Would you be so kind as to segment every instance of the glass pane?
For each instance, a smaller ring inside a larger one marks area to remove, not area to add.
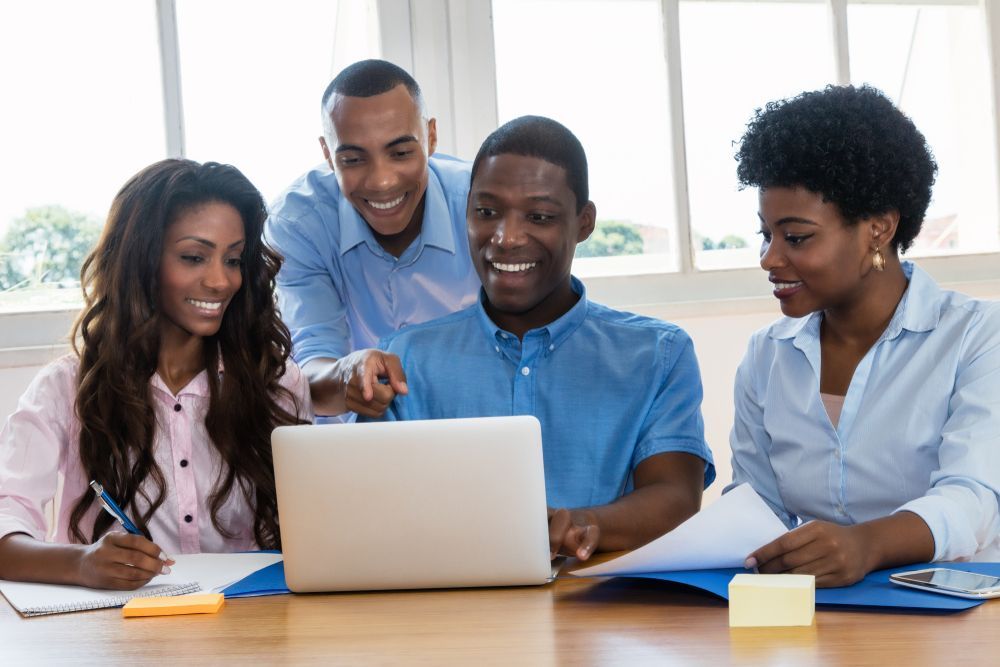
[[[989,67],[982,10],[977,6],[848,6],[852,82],[856,84],[868,83],[882,90],[910,117],[925,136],[940,168],[931,204],[921,232],[908,254],[917,256],[997,250],[998,246],[996,139],[991,110]]]
[[[759,249],[756,190],[737,191],[735,148],[754,110],[773,100],[824,87],[835,79],[834,60],[825,3],[740,3],[681,1],[680,6],[681,55],[690,211],[696,266],[705,269],[757,266]]]
[[[162,93],[154,3],[129,0],[96,0],[84,3],[72,0],[40,0],[33,2],[0,3],[0,84],[4,99],[0,138],[3,154],[0,167],[0,311],[47,309],[79,303],[79,263],[92,246],[116,192],[137,170],[165,156]]]
[[[544,115],[560,121],[578,136],[588,155],[591,198],[596,204],[599,222],[594,237],[578,249],[574,270],[578,275],[675,270],[675,242],[665,58],[663,49],[660,3],[654,0],[572,2],[565,0],[494,0],[493,13],[499,116],[500,123],[525,114]]]
[[[320,107],[322,94],[334,74],[352,61],[379,56],[375,0],[334,1],[326,0],[288,0],[278,3],[249,3],[242,0],[177,0],[177,10],[187,155],[194,160],[227,162],[241,169],[269,201],[306,170],[323,160],[317,138],[322,134]]]

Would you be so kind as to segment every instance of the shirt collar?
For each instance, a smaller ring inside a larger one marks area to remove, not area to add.
[[[210,398],[210,389],[208,383],[207,369],[200,372],[186,385],[175,396],[191,395],[206,398]],[[161,392],[171,398],[175,397],[158,373],[154,372],[150,380],[151,387]],[[222,356],[220,351],[217,371],[221,379],[224,372],[224,366]]]
[[[913,332],[922,332],[934,329],[938,323],[940,311],[938,307],[940,289],[933,279],[922,269],[909,261],[904,261],[901,266],[909,282],[903,296],[881,339],[892,339],[898,336],[904,329]],[[769,334],[771,338],[779,340],[793,338],[798,339],[799,335],[818,337],[822,313],[818,311],[801,318],[784,318],[773,325]]]
[[[572,308],[556,320],[542,327],[525,332],[526,337],[534,332],[542,332],[548,335],[550,344],[553,348],[557,347],[571,335],[585,321],[589,308],[585,288],[582,282],[575,277],[571,276],[571,287],[574,293],[578,294],[579,298]],[[514,337],[511,333],[505,331],[496,325],[485,311],[486,292],[481,288],[476,308],[479,321],[484,332],[492,344],[496,337],[505,334],[509,337]]]
[[[440,248],[454,255],[456,242],[450,213],[441,183],[434,171],[428,167],[428,180],[425,196],[424,218],[420,233],[415,241],[416,245],[428,245]],[[340,221],[340,256],[362,243],[366,243],[370,249],[378,254],[385,253],[374,237],[370,227],[345,194],[342,191],[338,209]]]

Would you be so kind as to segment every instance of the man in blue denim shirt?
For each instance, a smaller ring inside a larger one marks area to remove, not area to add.
[[[436,144],[436,120],[426,118],[420,89],[407,72],[385,61],[369,60],[350,65],[333,80],[322,97],[324,136],[319,139],[327,165],[307,172],[273,203],[265,234],[267,241],[281,252],[285,260],[277,279],[279,306],[292,335],[295,358],[309,378],[316,414],[335,415],[349,410],[372,417],[382,413],[396,392],[406,392],[405,378],[395,358],[371,349],[381,337],[402,327],[445,315],[473,303],[479,286],[464,240],[469,164],[442,156],[433,156]],[[377,377],[388,377],[388,384],[379,384]]]
[[[703,489],[715,476],[712,458],[703,436],[700,377],[691,341],[680,328],[662,321],[616,311],[587,300],[583,285],[569,273],[575,249],[595,228],[596,208],[588,199],[586,156],[577,138],[558,122],[538,117],[522,117],[502,126],[487,139],[474,162],[467,215],[469,248],[483,287],[479,302],[460,312],[389,335],[379,346],[400,358],[409,378],[410,393],[396,397],[384,419],[419,419],[531,414],[541,421],[552,552],[587,558],[596,550],[632,549],[665,533],[698,510]]]

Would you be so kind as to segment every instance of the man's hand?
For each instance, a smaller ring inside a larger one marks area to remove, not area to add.
[[[873,569],[868,560],[872,551],[866,532],[861,526],[843,526],[823,521],[811,521],[789,532],[752,553],[747,559],[746,566],[750,568],[757,567],[760,573],[812,574],[816,576],[816,585],[822,587],[846,586],[857,582]]]
[[[396,395],[408,394],[405,375],[398,356],[373,349],[364,349],[352,353],[340,359],[316,358],[303,365],[303,370],[308,377],[316,415],[337,415],[349,410],[370,418],[381,417]],[[380,379],[386,379],[389,384],[380,384]]]
[[[375,418],[381,417],[397,394],[404,395],[408,393],[405,375],[398,356],[373,349],[358,350],[337,361],[340,382],[345,386],[345,401],[346,409],[366,417]],[[387,384],[380,383],[379,379],[387,379]]]
[[[550,558],[554,559],[558,555],[574,556],[581,561],[585,561],[596,551],[600,538],[600,529],[593,513],[586,510],[553,509],[549,507],[548,512],[549,524]]]

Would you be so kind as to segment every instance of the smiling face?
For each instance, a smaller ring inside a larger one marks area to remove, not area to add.
[[[164,333],[204,337],[218,333],[227,306],[242,284],[241,259],[245,241],[244,224],[239,212],[228,203],[208,202],[183,211],[166,229],[159,270],[160,304],[163,315]]]
[[[384,247],[391,252],[401,244],[400,252],[418,235],[422,221],[423,201],[428,179],[428,157],[436,149],[436,128],[434,120],[424,121],[419,107],[404,85],[400,84],[387,92],[369,97],[335,96],[331,109],[332,137],[320,139],[326,159],[335,173],[341,190],[373,230]]]
[[[784,314],[790,317],[801,317],[820,310],[843,308],[857,302],[867,289],[872,270],[872,245],[880,245],[887,253],[885,235],[877,219],[860,221],[852,225],[847,224],[836,205],[831,202],[824,202],[822,195],[800,187],[772,187],[761,189],[759,196],[759,212],[762,238],[760,266],[767,271]]]
[[[593,203],[587,202],[578,213],[576,199],[566,180],[566,173],[563,168],[538,158],[511,154],[502,154],[482,160],[471,186],[467,216],[470,252],[488,299],[487,311],[498,325],[520,336],[527,330],[547,325],[569,310],[577,299],[571,288],[570,271],[576,245],[589,237],[594,228],[596,213]]]

